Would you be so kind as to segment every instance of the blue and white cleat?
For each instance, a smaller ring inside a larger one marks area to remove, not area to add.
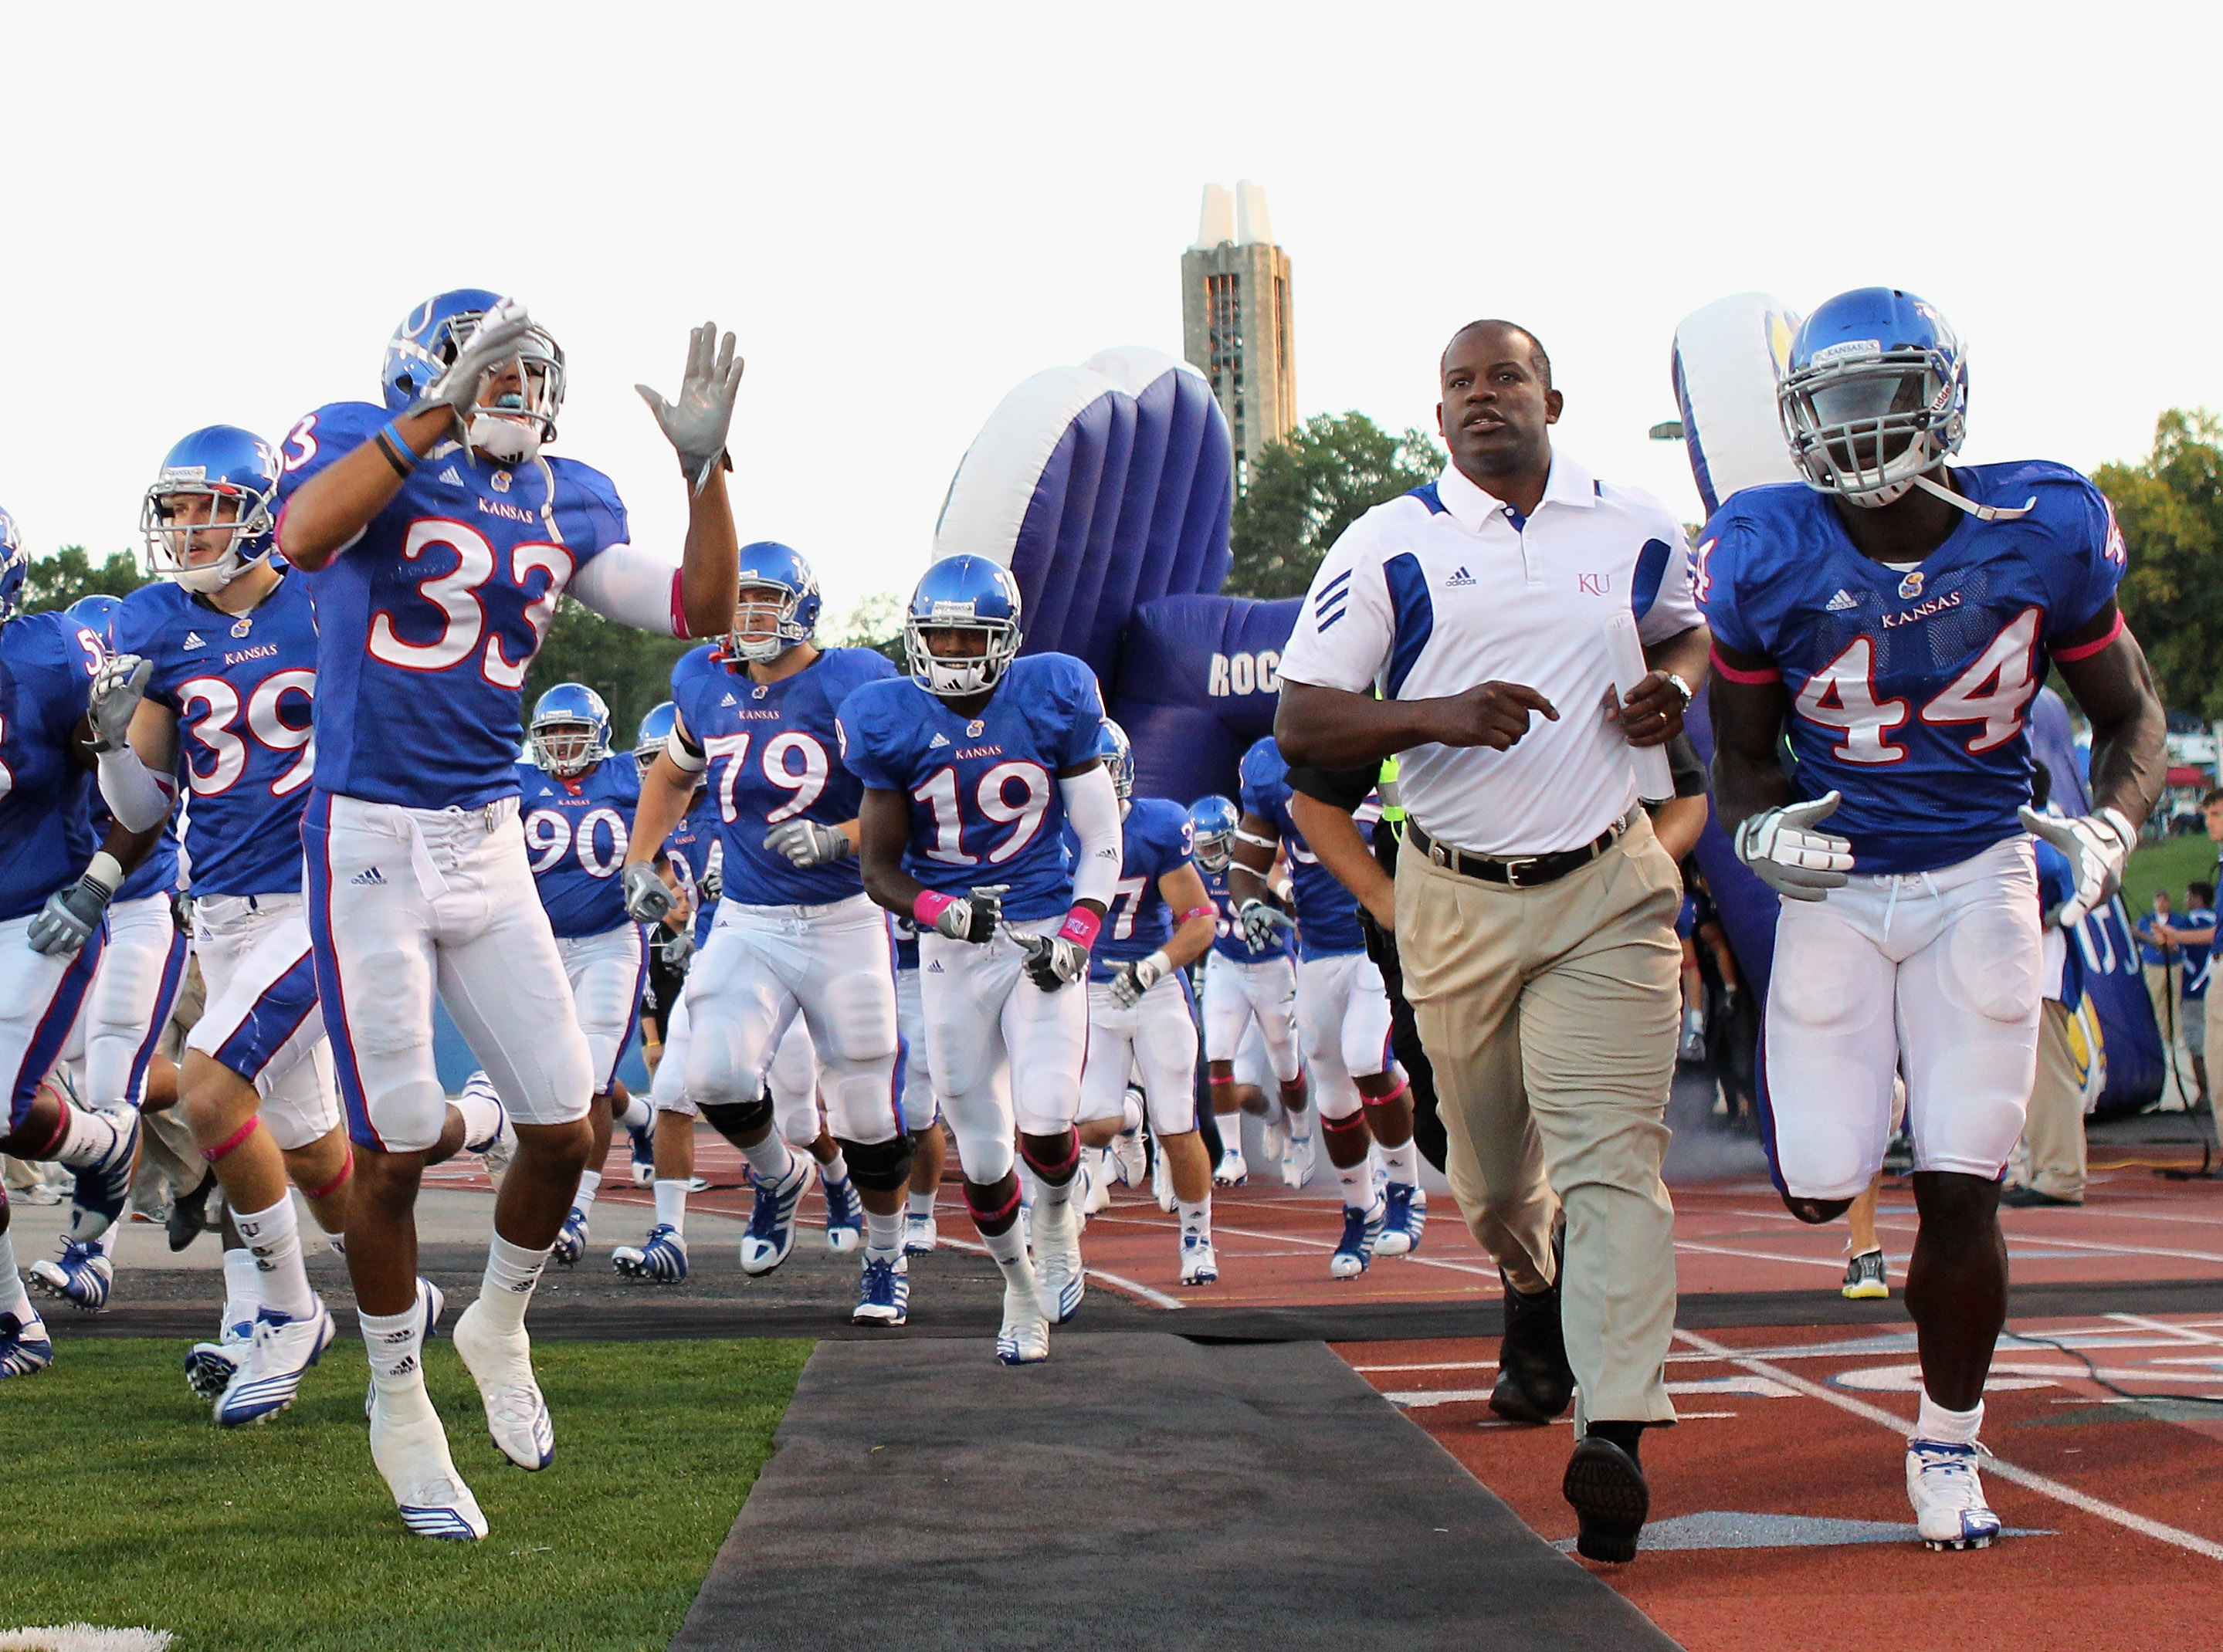
[[[60,1262],[45,1258],[34,1261],[25,1273],[30,1288],[50,1299],[66,1301],[82,1312],[97,1313],[104,1310],[110,1297],[113,1275],[113,1262],[95,1243],[65,1239]]]
[[[771,1272],[786,1260],[796,1241],[796,1209],[812,1182],[815,1164],[806,1154],[793,1154],[789,1177],[777,1185],[756,1178],[754,1206],[749,1225],[740,1244],[740,1259],[744,1272],[752,1277],[760,1277]]]
[[[482,1300],[476,1300],[460,1315],[450,1335],[454,1346],[481,1391],[488,1433],[499,1450],[515,1466],[532,1472],[545,1467],[552,1460],[555,1445],[551,1418],[532,1369],[530,1336],[521,1329],[506,1335],[488,1326]]]
[[[1149,1172],[1149,1153],[1142,1128],[1137,1126],[1122,1131],[1106,1149],[1117,1181],[1131,1190],[1140,1190],[1146,1181]]]
[[[453,1464],[440,1419],[420,1384],[386,1395],[386,1404],[372,1406],[369,1433],[374,1461],[394,1499],[404,1524],[414,1535],[451,1541],[475,1541],[487,1536],[488,1523]]]
[[[1910,1438],[1905,1459],[1908,1494],[1917,1517],[1918,1536],[1932,1551],[1987,1548],[2000,1530],[2000,1519],[1986,1504],[1976,1464],[1981,1448]]]
[[[930,1211],[923,1215],[905,1212],[903,1249],[906,1256],[933,1253],[938,1247],[938,1228],[935,1215]]]
[[[1230,1141],[1224,1148],[1220,1160],[1213,1173],[1213,1183],[1223,1187],[1235,1187],[1243,1185],[1247,1182],[1248,1167],[1240,1146]]]
[[[1384,1187],[1385,1213],[1381,1234],[1374,1252],[1378,1257],[1408,1254],[1420,1249],[1428,1213],[1425,1190],[1417,1185],[1389,1181]]]
[[[11,1313],[0,1314],[0,1379],[26,1376],[47,1368],[53,1362],[54,1348],[42,1320],[34,1312],[28,1322]]]
[[[92,1110],[112,1125],[114,1136],[111,1146],[93,1164],[75,1167],[75,1184],[69,1238],[82,1241],[98,1239],[124,1212],[136,1159],[142,1126],[138,1109],[125,1105]]]
[[[1385,1203],[1378,1199],[1370,1209],[1363,1211],[1347,1206],[1344,1208],[1344,1230],[1329,1264],[1332,1278],[1353,1278],[1366,1272],[1375,1254],[1382,1229]]]
[[[586,1214],[575,1204],[570,1210],[551,1249],[551,1259],[558,1266],[568,1268],[576,1266],[582,1259],[589,1235],[589,1224]]]
[[[1086,1278],[1080,1250],[1078,1212],[1070,1196],[1058,1203],[1038,1203],[1031,1233],[1036,1298],[1042,1314],[1053,1325],[1067,1323],[1075,1316],[1086,1293]]]
[[[652,1127],[629,1128],[632,1178],[636,1185],[651,1185],[655,1180],[653,1133]]]
[[[1181,1240],[1180,1282],[1184,1286],[1200,1286],[1216,1283],[1219,1278],[1215,1250],[1209,1241],[1196,1234],[1185,1234]]]
[[[244,1320],[224,1326],[219,1341],[196,1343],[185,1357],[185,1372],[189,1386],[198,1398],[212,1405],[220,1398],[254,1341],[255,1321]]]
[[[866,1214],[851,1178],[835,1180],[821,1177],[827,1209],[825,1234],[828,1251],[837,1255],[854,1253],[861,1246]]]
[[[312,1315],[295,1320],[266,1306],[260,1310],[249,1343],[215,1405],[214,1416],[219,1426],[234,1427],[262,1422],[293,1404],[302,1378],[337,1335],[331,1317],[319,1298]]]
[[[1004,1291],[1003,1316],[995,1349],[997,1360],[1009,1366],[1045,1361],[1049,1354],[1049,1322],[1042,1312],[1037,1301],[1038,1291],[1027,1281],[1013,1283],[1007,1280]]]
[[[852,1316],[853,1323],[891,1328],[906,1324],[909,1287],[907,1257],[899,1253],[889,1260],[867,1255],[861,1270],[859,1299]]]
[[[629,1278],[668,1285],[683,1282],[688,1276],[688,1255],[683,1234],[670,1223],[654,1225],[641,1247],[619,1247],[611,1253],[614,1270]]]

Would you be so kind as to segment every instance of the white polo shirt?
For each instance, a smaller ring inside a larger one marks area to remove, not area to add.
[[[1533,714],[1527,734],[1508,751],[1427,744],[1399,754],[1399,791],[1403,807],[1433,839],[1483,854],[1518,857],[1574,848],[1592,840],[1634,805],[1639,791],[1629,746],[1604,713],[1614,683],[1603,619],[1614,605],[1635,612],[1641,640],[1653,644],[1699,625],[1683,528],[1649,493],[1598,482],[1580,462],[1558,452],[1538,510],[1526,518],[1449,466],[1435,482],[1370,510],[1338,538],[1315,577],[1280,667],[1284,680],[1407,700],[1445,697],[1493,680],[1522,683],[1540,692],[1560,713],[1556,722]]]

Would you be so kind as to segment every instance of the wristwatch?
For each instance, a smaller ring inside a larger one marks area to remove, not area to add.
[[[1683,709],[1687,710],[1694,699],[1694,691],[1685,679],[1676,673],[1669,672],[1664,674],[1666,681],[1676,689],[1681,697]]]

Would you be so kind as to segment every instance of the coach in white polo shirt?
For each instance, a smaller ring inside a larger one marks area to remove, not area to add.
[[[1318,572],[1283,660],[1275,739],[1292,765],[1352,766],[1395,754],[1408,827],[1396,883],[1396,928],[1407,989],[1436,1074],[1453,1190],[1470,1225],[1524,1296],[1559,1287],[1568,1360],[1579,1386],[1577,1442],[1564,1489],[1581,1517],[1580,1552],[1603,1561],[1629,1559],[1649,1501],[1637,1455],[1642,1427],[1674,1420],[1662,1378],[1675,1309],[1672,1206],[1659,1176],[1678,1027],[1679,875],[1641,810],[1632,749],[1671,739],[1705,667],[1710,641],[1691,597],[1683,530],[1655,499],[1598,480],[1549,442],[1562,405],[1544,349],[1524,329],[1488,320],[1463,328],[1443,353],[1439,423],[1452,461],[1436,482],[1370,511],[1340,537]],[[1615,692],[1604,621],[1615,609],[1635,614],[1649,673],[1624,701]],[[1559,1280],[1551,1233],[1565,1207],[1565,1279]]]

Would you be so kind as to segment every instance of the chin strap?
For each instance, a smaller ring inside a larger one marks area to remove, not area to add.
[[[2037,503],[2037,496],[2031,496],[2023,507],[2017,508],[1980,505],[1934,480],[1925,473],[1912,477],[1914,486],[1984,522],[2016,520],[2032,512]]]

